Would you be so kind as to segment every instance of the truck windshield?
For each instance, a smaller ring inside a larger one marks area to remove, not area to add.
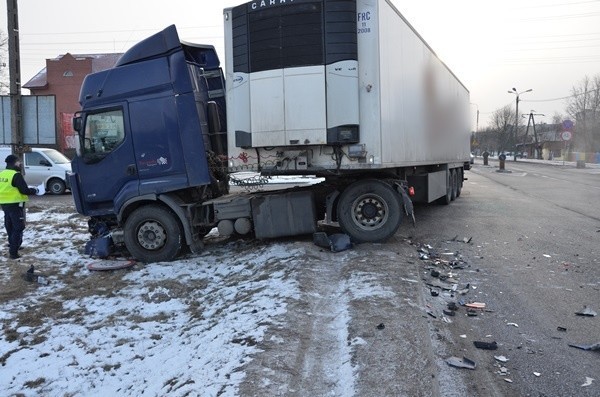
[[[86,118],[85,127],[85,132],[82,139],[83,157],[86,162],[95,162],[99,161],[111,152],[123,141],[125,136],[124,132],[123,111],[120,109],[111,109],[111,110],[88,114]]]

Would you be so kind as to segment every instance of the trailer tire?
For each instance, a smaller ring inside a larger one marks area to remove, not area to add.
[[[374,242],[383,241],[393,236],[399,227],[402,219],[402,198],[389,184],[376,180],[362,180],[354,183],[345,189],[340,196],[337,207],[338,221],[342,230],[351,237],[352,242]]]
[[[454,169],[450,171],[450,175],[451,195],[451,201],[455,200],[457,196],[458,186],[458,174],[457,169]]]
[[[458,169],[457,170],[457,179],[458,179],[456,196],[457,198],[460,197],[462,189],[464,178],[463,170],[460,168]]]
[[[130,254],[138,260],[147,263],[173,260],[178,256],[182,248],[182,232],[176,215],[163,207],[156,205],[148,205],[136,209],[128,218],[125,223],[124,232],[124,239],[126,247]]]
[[[452,199],[452,175],[451,171],[448,171],[448,176],[446,186],[446,194],[435,201],[438,204],[444,205],[448,205],[451,203]]]

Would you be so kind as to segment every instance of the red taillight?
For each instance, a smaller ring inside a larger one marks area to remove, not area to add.
[[[415,194],[414,186],[413,188],[412,186],[408,188],[409,197],[410,196],[414,196]]]

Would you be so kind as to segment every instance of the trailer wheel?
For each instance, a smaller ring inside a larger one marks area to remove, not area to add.
[[[451,171],[448,171],[448,176],[446,186],[446,194],[438,199],[437,198],[436,203],[443,205],[448,205],[451,203],[452,199],[452,175]]]
[[[464,179],[463,175],[463,170],[459,168],[458,170],[457,168],[457,179],[458,179],[456,196],[457,198],[460,197],[462,189],[463,183],[463,179]]]
[[[451,196],[451,201],[455,200],[457,196],[458,186],[458,173],[456,169],[454,169],[450,171],[450,176]]]
[[[169,261],[175,259],[182,249],[182,232],[175,214],[158,205],[151,205],[138,208],[133,212],[125,222],[124,233],[124,239],[126,247],[130,254],[138,260],[144,262],[152,262]]]
[[[340,197],[337,208],[338,221],[343,231],[350,236],[354,242],[376,242],[385,240],[393,236],[399,227],[402,219],[402,198],[392,187],[385,183],[377,180],[365,180],[356,182],[344,190]]]

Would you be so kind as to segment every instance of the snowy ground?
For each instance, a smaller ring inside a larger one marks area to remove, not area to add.
[[[209,237],[204,254],[184,257],[172,263],[137,264],[128,269],[99,272],[86,268],[93,260],[82,253],[88,237],[86,219],[75,214],[71,203],[33,201],[30,205],[21,261],[0,260],[0,396],[290,396],[435,395],[437,386],[429,381],[436,371],[429,344],[422,305],[416,251],[399,237],[386,245],[363,245],[341,253],[332,253],[315,246],[309,238],[261,242],[249,240],[226,241]],[[21,277],[31,265],[49,281],[47,285],[30,282]],[[412,374],[401,382],[393,380],[405,373]],[[3,230],[0,239],[7,240]]]
[[[31,207],[28,214],[28,226],[24,238],[26,249],[20,262],[5,260],[0,269],[0,320],[3,328],[0,337],[0,395],[139,395],[196,395],[201,386],[203,395],[233,395],[244,373],[235,371],[246,363],[264,334],[266,328],[275,325],[286,310],[287,300],[297,296],[296,283],[291,275],[302,252],[283,244],[260,245],[233,242],[211,247],[210,253],[172,263],[137,265],[130,269],[107,272],[93,272],[86,269],[92,261],[80,252],[87,237],[85,220],[69,211],[62,213],[56,208],[42,209]],[[48,286],[27,282],[20,277],[32,265],[49,280]]]

